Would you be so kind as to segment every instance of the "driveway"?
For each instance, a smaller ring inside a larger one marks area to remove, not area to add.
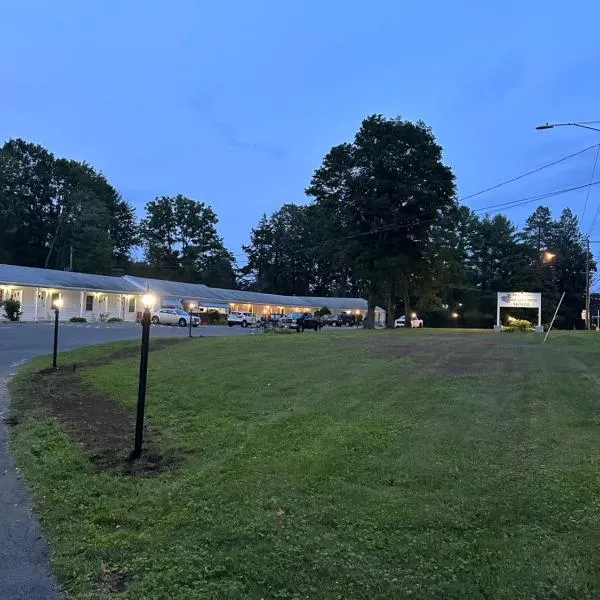
[[[0,600],[57,600],[62,597],[50,571],[48,548],[32,510],[27,489],[20,474],[15,470],[8,452],[6,426],[3,421],[7,412],[8,397],[6,387],[9,376],[15,373],[24,362],[36,356],[52,353],[54,325],[49,323],[0,324],[0,555]],[[111,341],[140,338],[142,328],[137,324],[104,324],[96,325],[60,323],[59,340],[59,351],[71,349],[80,346]],[[249,335],[249,330],[219,326],[202,326],[193,330],[193,335]],[[188,336],[187,328],[152,326],[151,337],[177,336]]]

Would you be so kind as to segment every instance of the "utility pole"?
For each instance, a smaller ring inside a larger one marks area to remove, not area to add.
[[[586,321],[586,329],[590,331],[591,326],[590,311],[590,240],[588,235],[586,238],[587,245],[586,246],[586,292],[585,299]]]

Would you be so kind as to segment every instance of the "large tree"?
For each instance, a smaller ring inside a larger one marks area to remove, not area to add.
[[[216,228],[219,219],[211,207],[179,194],[175,196],[160,196],[145,205],[145,217],[141,222],[140,235],[145,251],[146,260],[150,268],[157,276],[169,279],[181,279],[185,281],[218,284],[226,287],[235,282],[235,272],[233,256],[225,248]]]
[[[442,162],[442,149],[436,141],[430,128],[422,122],[413,123],[399,118],[387,119],[378,114],[364,120],[352,143],[345,143],[335,147],[325,156],[322,166],[315,171],[306,193],[313,198],[322,211],[335,221],[340,237],[336,242],[338,252],[360,280],[364,282],[369,306],[367,324],[372,326],[375,305],[378,299],[388,297],[400,289],[406,313],[410,310],[411,287],[414,274],[422,271],[427,263],[426,249],[428,236],[433,223],[456,206],[454,176],[450,168]]]
[[[57,159],[41,146],[17,139],[6,142],[0,149],[0,227],[3,233],[0,237],[0,260],[15,264],[62,269],[71,267],[75,270],[108,273],[126,266],[132,248],[136,242],[133,209],[120,196],[103,175],[87,164],[65,159]]]

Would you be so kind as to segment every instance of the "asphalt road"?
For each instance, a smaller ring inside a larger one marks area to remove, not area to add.
[[[7,430],[3,420],[7,416],[8,398],[6,387],[9,377],[17,371],[20,366],[33,357],[52,352],[54,328],[52,324],[0,324],[0,600],[59,600],[62,596],[50,571],[49,551],[40,527],[33,513],[28,491],[20,474],[14,467],[7,446]],[[119,340],[140,338],[142,328],[136,324],[93,324],[60,324],[59,337],[59,351],[86,345]],[[250,331],[236,327],[202,326],[193,330],[193,335],[248,335]],[[161,326],[152,326],[151,337],[168,336],[188,336],[187,328]]]

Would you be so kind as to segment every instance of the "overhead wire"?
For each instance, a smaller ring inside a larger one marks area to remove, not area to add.
[[[591,189],[591,184],[587,189],[584,205],[579,220],[580,225],[583,221],[583,219],[587,207]],[[592,171],[590,179],[590,183],[593,181],[596,170],[597,165],[600,152],[600,145],[598,145],[596,153]]]
[[[596,144],[586,147],[576,152],[563,157],[522,174],[489,187],[472,194],[466,195],[459,200],[461,202],[478,196],[490,191],[497,189],[504,186],[551,167],[582,154],[594,148],[600,149],[600,144]]]

